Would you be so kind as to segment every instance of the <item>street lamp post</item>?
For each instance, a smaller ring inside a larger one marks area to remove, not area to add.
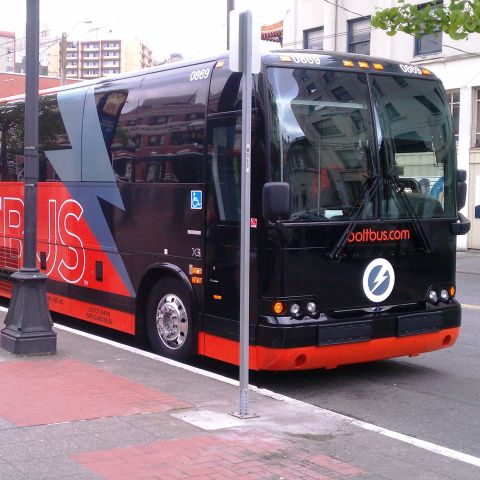
[[[24,170],[24,240],[23,267],[11,276],[14,283],[13,294],[5,321],[5,327],[0,333],[0,344],[2,348],[16,355],[43,355],[56,353],[56,335],[52,328],[53,324],[47,304],[46,285],[47,276],[39,272],[36,265],[37,217],[37,187],[39,167],[38,148],[38,104],[39,68],[38,64],[39,52],[39,0],[27,0],[26,63],[25,125]]]

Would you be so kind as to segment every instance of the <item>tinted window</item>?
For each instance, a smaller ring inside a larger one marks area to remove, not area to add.
[[[217,220],[231,222],[240,222],[241,194],[240,188],[241,182],[241,116],[231,116],[212,119],[209,124],[208,154],[209,162],[209,181],[214,192],[215,202],[209,200],[209,207],[215,208]]]
[[[134,182],[135,165],[139,143],[137,128],[140,78],[124,79],[112,85],[100,86],[95,91],[95,97],[100,124],[105,144],[117,181],[122,182]]]
[[[241,110],[242,93],[241,84],[242,74],[237,72],[231,72],[226,63],[223,67],[214,69],[212,76],[212,80],[210,88],[209,107],[209,113],[216,113],[233,111],[237,111]]]
[[[297,221],[319,221],[348,219],[365,197],[365,192],[372,174],[373,164],[373,132],[366,78],[364,74],[303,69],[273,68],[269,70],[271,127],[272,131],[271,148],[271,177],[273,181],[289,182],[291,190],[291,219]],[[372,208],[365,208],[364,216],[373,216]]]
[[[207,90],[213,65],[196,65],[186,68],[180,68],[148,75],[143,79],[141,87],[141,100],[138,116],[138,154],[135,170],[135,178],[137,182],[171,182],[188,183],[201,182],[203,177],[202,156],[203,152]],[[194,73],[203,72],[201,76]]]
[[[401,89],[393,77],[379,75],[372,78],[372,88],[375,110],[379,121],[377,136],[382,162],[387,165],[387,170],[398,179],[396,187],[385,191],[383,202],[383,215],[390,218],[404,218],[410,216],[409,209],[413,209],[416,215],[422,218],[454,216],[454,185],[455,144],[448,102],[440,82],[413,78],[405,78]],[[392,111],[396,112],[392,120]]]
[[[0,118],[1,138],[0,165],[0,173],[2,181],[23,181],[24,175],[24,106],[23,102],[11,102],[2,107]]]
[[[0,173],[2,181],[23,181],[24,175],[24,117],[25,107],[23,101],[8,103],[1,108],[0,117],[1,138],[0,159]],[[48,152],[52,151],[72,148],[69,139],[60,111],[56,93],[40,97],[39,102],[39,131],[38,135],[39,149],[39,181],[61,181],[48,158]]]
[[[69,139],[60,111],[56,94],[52,94],[40,98],[39,105],[39,181],[61,181],[47,157],[47,152],[57,150],[68,149],[72,148]]]

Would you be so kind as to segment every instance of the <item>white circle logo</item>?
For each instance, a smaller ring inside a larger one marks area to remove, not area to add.
[[[367,266],[363,275],[363,290],[368,299],[374,302],[381,302],[388,298],[393,289],[395,281],[395,274],[392,265],[386,259],[378,258],[374,260]]]

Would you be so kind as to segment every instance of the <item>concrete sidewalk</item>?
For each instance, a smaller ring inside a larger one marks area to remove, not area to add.
[[[227,414],[238,407],[238,388],[233,381],[187,367],[161,362],[157,356],[73,333],[63,328],[58,331],[58,355],[51,357],[17,358],[0,349],[0,480],[41,479],[229,479],[364,479],[473,479],[480,479],[480,459],[443,449],[421,442],[324,410],[265,392],[251,391],[251,409],[260,415],[257,419],[241,420]]]

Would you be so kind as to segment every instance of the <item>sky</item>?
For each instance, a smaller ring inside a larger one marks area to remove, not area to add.
[[[40,31],[48,28],[54,37],[66,32],[71,40],[83,37],[87,30],[91,30],[90,34],[102,38],[108,34],[112,36],[134,38],[147,44],[153,52],[156,59],[161,60],[173,53],[181,53],[186,58],[201,57],[226,50],[226,16],[227,0],[40,0]],[[283,19],[289,7],[291,0],[235,0],[235,8],[239,10],[251,9],[254,19],[261,24],[270,24]],[[19,39],[25,35],[26,0],[7,1],[2,7],[0,31],[14,31]]]

